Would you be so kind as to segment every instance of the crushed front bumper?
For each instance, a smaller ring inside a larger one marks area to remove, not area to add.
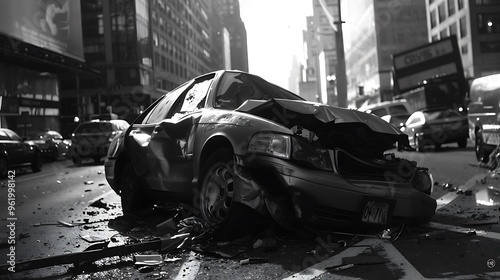
[[[257,156],[250,164],[237,156],[237,170],[234,182],[235,186],[234,200],[244,204],[262,213],[269,212],[277,222],[287,226],[295,221],[325,225],[329,223],[333,226],[348,224],[353,225],[386,225],[399,221],[424,221],[429,219],[434,215],[436,208],[436,201],[428,195],[413,188],[410,182],[406,184],[364,180],[352,181],[347,181],[339,174],[331,172],[315,170],[296,165],[288,161],[266,156]],[[378,208],[386,216],[375,219],[367,218],[368,213],[373,205],[384,205]]]

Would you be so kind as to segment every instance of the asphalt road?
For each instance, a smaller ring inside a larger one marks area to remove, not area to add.
[[[431,223],[416,227],[408,225],[376,232],[318,232],[314,236],[286,235],[268,230],[255,239],[244,239],[229,243],[194,244],[160,254],[161,264],[153,266],[135,265],[134,254],[102,259],[88,265],[61,265],[10,274],[0,275],[1,279],[374,279],[492,279],[500,277],[500,243],[498,175],[476,166],[473,148],[459,149],[450,144],[437,152],[422,154],[413,153],[395,154],[414,160],[431,171],[436,182],[432,196],[438,200],[438,209]],[[133,217],[122,217],[118,196],[112,192],[104,178],[102,165],[86,164],[78,168],[65,160],[47,164],[42,172],[34,173],[17,171],[13,180],[15,184],[15,215],[9,215],[7,203],[0,212],[5,231],[0,232],[0,265],[9,262],[13,251],[15,263],[83,251],[99,241],[109,241],[108,247],[147,241],[175,231],[155,227],[174,213],[161,208]],[[9,184],[5,179],[0,189],[0,200],[8,202]],[[8,243],[12,231],[16,237],[15,251]],[[147,255],[158,254],[158,251],[146,251],[135,254]],[[347,263],[354,264],[337,271],[333,269]],[[15,230],[7,227],[15,221]]]

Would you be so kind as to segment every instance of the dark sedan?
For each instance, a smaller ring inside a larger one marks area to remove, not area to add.
[[[59,132],[51,130],[44,130],[33,133],[29,138],[31,143],[37,145],[40,149],[44,158],[55,161],[60,157],[65,157],[68,155],[71,145],[71,140],[63,139],[62,135]]]
[[[18,134],[11,130],[6,128],[0,128],[0,177],[6,177],[9,170],[14,170],[19,168],[30,167],[34,173],[42,170],[43,162],[40,149],[32,143],[25,142]]]
[[[456,142],[460,148],[464,148],[467,146],[468,134],[468,122],[467,115],[460,113],[453,109],[447,108],[431,108],[414,112],[408,119],[402,129],[408,136],[411,146],[420,152],[431,151],[434,149],[439,149],[443,144],[454,143]]]
[[[433,184],[431,176],[425,168],[418,167],[416,163],[385,152],[398,143],[400,148],[409,148],[407,135],[378,117],[367,113],[310,102],[257,76],[237,71],[219,71],[203,75],[189,81],[161,97],[136,119],[127,131],[114,138],[105,161],[105,175],[110,185],[121,197],[124,214],[151,206],[154,200],[162,200],[190,202],[207,224],[217,226],[227,221],[235,209],[253,209],[285,226],[292,224],[312,224],[338,226],[348,224],[385,226],[397,221],[424,221],[430,219],[436,208],[436,201],[429,196]]]

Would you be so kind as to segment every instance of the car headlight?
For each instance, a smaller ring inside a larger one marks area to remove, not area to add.
[[[290,158],[291,142],[290,136],[272,133],[259,133],[254,136],[250,141],[248,149],[248,153],[254,153],[265,154],[281,158],[288,159]]]
[[[320,169],[329,171],[333,171],[332,160],[331,162],[329,150],[312,145],[304,141],[298,140],[300,139],[293,138],[292,145],[292,157],[294,160],[301,161]]]
[[[418,168],[413,179],[413,184],[414,188],[425,193],[430,195],[432,192],[433,184],[434,184],[432,175],[429,173],[427,169],[423,168]]]

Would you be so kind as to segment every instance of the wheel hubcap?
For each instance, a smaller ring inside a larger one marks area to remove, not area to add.
[[[201,203],[201,210],[204,218],[211,223],[216,224],[222,222],[227,215],[233,199],[233,178],[232,169],[227,164],[222,164],[214,167],[215,168],[210,169],[203,185]]]

